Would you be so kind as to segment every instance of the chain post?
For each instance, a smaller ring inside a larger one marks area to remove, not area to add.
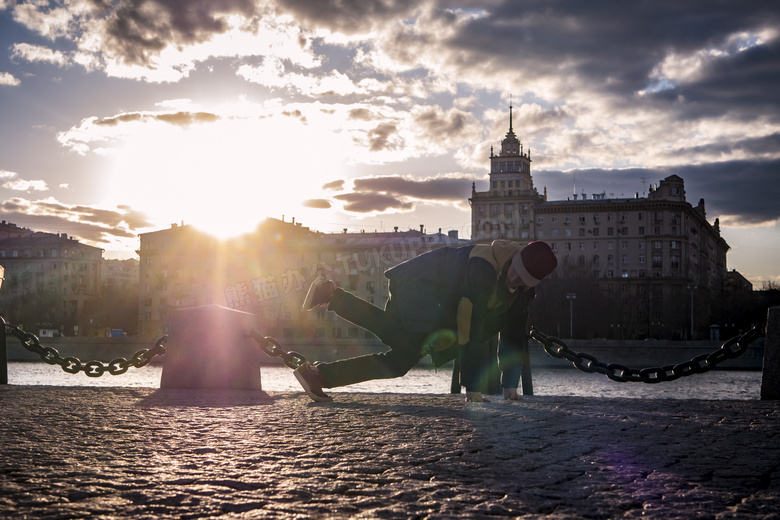
[[[2,327],[2,332],[0,332],[0,385],[8,385],[8,375],[7,364],[8,360],[7,355],[7,348],[6,325],[4,318],[0,315],[0,327]]]
[[[727,341],[718,349],[709,354],[699,355],[688,361],[673,365],[635,369],[617,363],[606,364],[597,360],[594,356],[584,353],[577,353],[573,351],[560,339],[546,335],[535,329],[531,329],[529,336],[541,343],[547,354],[553,357],[569,361],[577,368],[585,372],[595,372],[605,375],[610,379],[617,382],[642,382],[652,384],[675,380],[684,376],[704,373],[713,369],[718,364],[726,360],[735,358],[745,352],[751,343],[763,334],[763,326],[759,324],[741,336],[735,337]]]

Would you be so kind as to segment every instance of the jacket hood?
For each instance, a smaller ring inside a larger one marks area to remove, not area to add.
[[[498,267],[498,277],[502,276],[508,265],[516,253],[520,251],[523,247],[520,243],[514,242],[507,240],[496,240],[491,243],[491,249],[495,262]]]

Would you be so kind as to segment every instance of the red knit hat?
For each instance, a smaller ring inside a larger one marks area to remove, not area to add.
[[[555,255],[548,244],[542,241],[535,241],[528,244],[512,258],[512,265],[524,283],[528,287],[534,287],[538,284],[557,267],[557,259]]]

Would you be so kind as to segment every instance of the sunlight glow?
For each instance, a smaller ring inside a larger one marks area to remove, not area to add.
[[[133,132],[123,139],[123,145],[112,153],[114,167],[107,178],[105,195],[107,200],[121,199],[127,205],[145,210],[166,225],[183,221],[220,238],[251,231],[263,218],[287,215],[289,219],[306,214],[310,223],[322,213],[301,206],[304,200],[322,197],[322,184],[342,176],[340,169],[348,153],[337,133],[319,134],[294,116],[275,114],[268,117],[224,117],[213,123],[191,125],[184,127],[158,122],[139,123]]]

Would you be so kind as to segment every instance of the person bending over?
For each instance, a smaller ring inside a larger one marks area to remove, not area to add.
[[[321,275],[311,284],[303,305],[304,311],[324,306],[342,318],[373,333],[390,349],[384,352],[328,362],[305,363],[293,372],[309,397],[318,402],[333,400],[322,390],[371,380],[404,376],[425,354],[430,354],[435,367],[459,357],[462,384],[466,389],[466,401],[484,401],[481,392],[484,360],[478,347],[499,333],[498,359],[504,398],[521,399],[516,390],[520,379],[520,343],[525,339],[528,306],[535,294],[534,288],[557,267],[557,260],[549,245],[539,240],[524,245],[506,240],[496,240],[489,244],[479,244],[460,247],[443,247],[420,255],[387,270],[385,274],[389,281],[389,297],[384,310],[338,287],[333,280]]]

